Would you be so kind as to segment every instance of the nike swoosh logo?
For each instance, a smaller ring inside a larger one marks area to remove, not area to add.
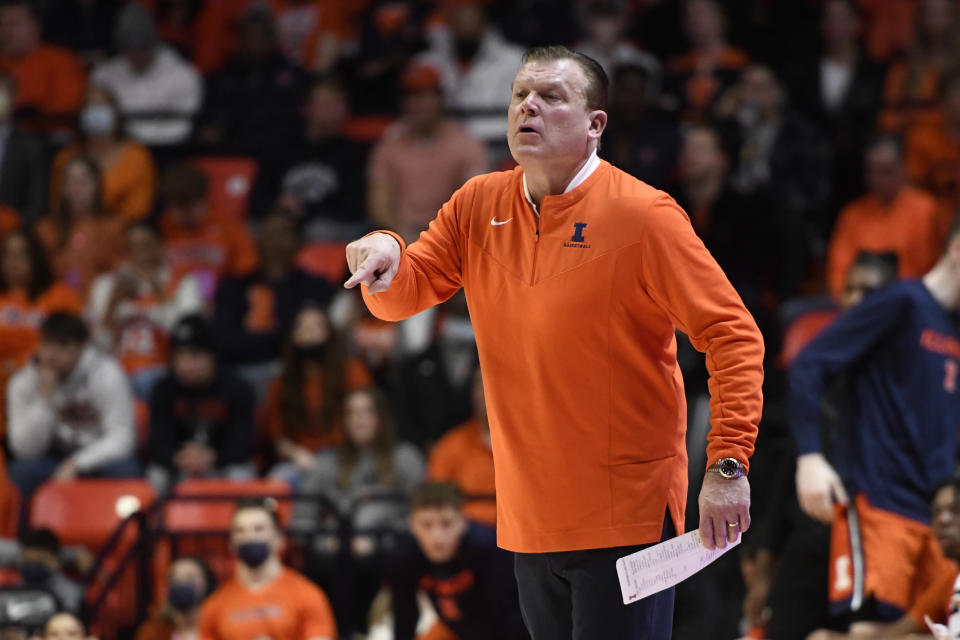
[[[504,221],[497,221],[495,215],[491,220],[491,225],[494,226],[501,226],[506,224],[513,220],[511,218]]]

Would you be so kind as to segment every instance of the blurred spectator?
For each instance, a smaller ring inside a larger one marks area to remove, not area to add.
[[[876,253],[861,251],[847,272],[843,290],[838,299],[838,308],[842,311],[849,309],[861,302],[866,295],[883,287],[897,279],[898,267],[898,259],[895,253]]]
[[[337,447],[325,449],[318,454],[301,487],[303,493],[310,495],[321,493],[331,498],[351,520],[353,529],[359,532],[402,528],[406,505],[391,501],[369,501],[377,496],[390,497],[397,493],[407,495],[424,480],[425,467],[422,455],[413,445],[397,441],[394,427],[384,395],[374,387],[349,391],[344,400],[344,439]],[[305,531],[315,530],[318,520],[313,502],[297,503],[293,527]],[[372,550],[372,541],[355,539],[353,550],[359,555],[368,555]]]
[[[681,142],[677,127],[662,114],[656,106],[657,89],[648,67],[632,62],[620,62],[612,72],[612,93],[608,125],[604,132],[603,144],[599,150],[600,155],[619,168],[659,189],[666,189],[669,185]]]
[[[778,218],[789,216],[821,229],[831,191],[828,148],[815,129],[798,114],[788,108],[788,100],[778,79],[766,65],[753,64],[744,69],[738,82],[717,104],[717,115],[723,118],[733,146],[731,157],[735,158],[730,175],[731,185],[740,192],[751,194],[764,191],[775,195],[779,205]]]
[[[629,15],[626,8],[614,0],[591,0],[587,10],[586,39],[577,44],[576,51],[592,58],[600,64],[612,80],[616,67],[626,64],[643,69],[646,73],[648,89],[655,93],[659,91],[663,70],[657,58],[642,51],[625,38]],[[615,80],[611,86],[616,87]]]
[[[927,271],[936,261],[942,249],[943,239],[942,229],[938,220],[937,204],[929,194],[907,184],[903,163],[902,148],[899,139],[888,136],[879,136],[868,145],[865,152],[865,178],[867,193],[849,204],[841,211],[830,241],[827,259],[827,274],[830,290],[836,299],[841,293],[844,279],[850,265],[860,251],[891,251],[898,254],[900,277],[918,277]]]
[[[916,36],[915,21],[919,3],[917,0],[856,0],[858,5],[864,16],[866,49],[871,58],[882,63],[888,62],[896,56],[908,51]]]
[[[139,627],[134,640],[191,640],[199,638],[199,622],[201,607],[204,601],[216,589],[216,579],[212,571],[200,557],[181,557],[172,562],[167,572],[167,591],[165,600],[158,613]]]
[[[87,636],[86,628],[81,620],[75,614],[64,612],[55,615],[50,618],[44,626],[42,633],[41,640],[96,640],[91,636]]]
[[[385,132],[372,154],[368,171],[368,205],[371,217],[378,225],[395,230],[408,242],[413,242],[426,227],[449,196],[468,179],[487,170],[486,149],[466,129],[445,117],[445,107],[438,70],[426,64],[414,63],[405,72],[402,81],[404,93],[402,119]]]
[[[431,450],[429,458],[428,475],[431,481],[454,483],[465,495],[467,500],[464,510],[465,515],[472,520],[496,527],[496,512],[493,455],[481,370],[478,366],[474,375],[472,394],[474,414],[469,419],[440,438]]]
[[[23,131],[15,122],[13,116],[16,88],[12,76],[0,74],[0,209],[0,228],[5,231],[21,222],[34,223],[46,210],[45,194],[47,175],[47,159],[45,147],[41,139]]]
[[[83,154],[95,160],[103,176],[102,205],[106,214],[130,221],[144,218],[152,211],[156,194],[157,170],[151,153],[141,144],[125,136],[120,110],[112,94],[106,89],[93,85],[88,91],[85,104],[79,116],[81,139],[57,152],[52,165],[50,199],[52,208],[58,206],[62,195],[65,166],[73,159]]]
[[[194,116],[200,108],[203,89],[201,79],[195,68],[172,49],[159,41],[153,19],[142,6],[134,2],[126,5],[117,18],[114,43],[119,55],[97,66],[91,76],[93,83],[106,87],[117,99],[129,134],[143,144],[154,147],[161,147],[183,143],[191,134]]]
[[[319,450],[340,444],[343,440],[344,402],[347,392],[368,386],[371,382],[369,373],[360,361],[345,356],[341,342],[324,311],[313,305],[306,305],[296,314],[285,350],[282,373],[270,385],[264,411],[265,432],[274,446],[281,465],[272,472],[296,486],[304,473],[315,471],[317,464],[315,456]]]
[[[256,247],[252,236],[244,224],[227,219],[209,206],[207,198],[209,182],[205,174],[188,163],[181,163],[166,170],[161,181],[161,194],[168,208],[159,221],[165,244],[165,261],[177,277],[192,273],[202,280],[204,300],[212,300],[218,280],[226,275],[241,276],[249,273],[257,267]]]
[[[39,18],[32,0],[9,0],[0,5],[0,72],[12,75],[16,86],[15,109],[21,114],[23,123],[30,128],[46,131],[64,131],[69,129],[73,117],[80,108],[86,85],[86,74],[80,61],[70,50],[43,42]]]
[[[9,475],[27,505],[35,489],[49,478],[63,482],[82,476],[131,478],[140,476],[140,465],[133,456],[136,438],[133,410],[133,397],[124,372],[113,358],[100,352],[88,340],[87,328],[79,316],[64,312],[54,312],[45,319],[41,328],[41,337],[35,360],[11,377],[7,393],[8,445],[14,457],[9,466]]]
[[[426,592],[442,622],[461,640],[519,640],[529,638],[521,618],[512,555],[496,547],[495,531],[484,525],[468,522],[462,512],[463,497],[455,484],[429,483],[417,488],[411,499],[410,531],[412,535],[401,540],[392,554],[387,578],[392,590],[395,640],[413,640],[418,614],[416,595],[418,588]]]
[[[488,24],[484,0],[459,0],[444,3],[445,27],[436,29],[430,35],[431,48],[421,58],[439,68],[443,88],[449,105],[457,114],[465,117],[465,124],[472,134],[490,147],[496,160],[506,155],[504,134],[513,78],[520,66],[523,49],[505,40],[495,28]]]
[[[327,303],[332,293],[328,281],[309,275],[296,266],[296,257],[300,244],[295,225],[288,215],[278,211],[268,216],[259,229],[259,269],[247,276],[227,276],[219,284],[216,295],[213,320],[219,351],[225,362],[239,367],[241,373],[255,388],[258,399],[262,399],[270,381],[277,373],[285,339],[293,328],[295,318],[306,301],[323,305]]]
[[[206,97],[198,136],[202,142],[218,149],[245,154],[252,154],[261,151],[265,144],[279,139],[289,142],[296,136],[298,104],[303,82],[302,71],[288,62],[278,47],[273,16],[265,6],[254,4],[245,13],[239,27],[239,44],[236,51],[225,67],[212,74],[207,80]]]
[[[10,375],[33,355],[39,339],[40,326],[47,315],[55,311],[70,311],[78,313],[83,309],[80,299],[69,287],[55,280],[43,246],[35,236],[27,231],[20,230],[9,233],[0,244],[0,388],[5,393],[6,383]]]
[[[302,107],[304,129],[300,138],[294,142],[267,146],[260,158],[260,168],[251,197],[251,210],[256,214],[262,214],[270,210],[278,197],[285,207],[296,213],[303,222],[307,240],[352,238],[358,226],[362,226],[366,210],[364,204],[364,178],[368,153],[364,146],[347,138],[343,129],[349,113],[348,99],[345,88],[331,77],[314,80],[307,89]]]
[[[55,534],[48,529],[32,529],[24,531],[20,537],[21,555],[19,569],[22,581],[25,586],[44,589],[53,594],[63,610],[78,613],[83,602],[85,592],[82,586],[65,575],[63,571],[60,542]]]
[[[44,3],[46,10],[44,17],[44,32],[50,41],[67,48],[78,54],[87,68],[99,63],[106,58],[111,47],[112,29],[122,4],[116,0],[58,0],[51,9],[50,4]]]
[[[360,113],[396,114],[399,110],[400,86],[401,74],[414,55],[426,48],[422,24],[430,7],[414,0],[373,0],[370,7],[358,17],[358,47],[344,62],[355,109]]]
[[[205,603],[202,610],[199,635],[202,640],[232,640],[240,638],[281,638],[295,640],[333,640],[338,637],[335,620],[325,593],[294,570],[282,566],[280,558],[284,542],[277,514],[271,507],[254,503],[240,503],[231,522],[230,544],[237,557],[235,576],[216,590]],[[269,617],[258,612],[270,611]]]
[[[347,35],[348,26],[346,12],[348,3],[340,2],[336,0],[271,0],[270,5],[277,19],[277,28],[281,49],[292,64],[299,66],[313,73],[324,73],[330,71],[337,61],[341,42]]]
[[[951,215],[960,209],[960,68],[945,74],[942,83],[941,116],[934,122],[912,128],[906,140],[906,164],[910,178],[914,184],[927,190],[941,201],[941,214]],[[945,230],[950,221],[941,215],[941,227]]]
[[[215,338],[204,317],[193,315],[181,319],[171,331],[170,372],[157,382],[151,394],[147,478],[162,495],[176,483],[187,478],[222,477],[233,479],[250,479],[256,474],[252,462],[253,414],[253,397],[249,386],[219,363],[215,351]]]
[[[800,110],[810,117],[830,142],[834,154],[832,186],[833,190],[832,207],[834,211],[862,192],[862,150],[872,132],[878,109],[882,84],[881,68],[869,59],[863,50],[861,40],[863,22],[854,0],[829,0],[822,5],[820,28],[821,48],[818,59],[801,61],[792,85],[791,98]],[[833,222],[831,214],[820,232],[826,234]]]
[[[701,123],[708,117],[714,102],[724,91],[735,83],[741,70],[749,63],[749,57],[745,52],[729,45],[725,37],[725,19],[722,9],[716,0],[691,0],[684,5],[684,30],[691,49],[686,53],[669,61],[666,67],[665,91],[672,99],[674,107],[679,110],[685,120]]]
[[[94,160],[86,156],[76,156],[65,165],[63,172],[63,187],[59,201],[51,215],[40,220],[36,226],[36,233],[45,246],[54,269],[54,273],[83,298],[94,278],[112,268],[117,260],[116,248],[122,236],[122,220],[107,217],[103,208],[103,184],[100,169]]]
[[[112,271],[97,277],[91,289],[87,311],[94,339],[103,349],[111,351],[130,375],[133,388],[138,398],[148,399],[154,382],[164,373],[168,357],[169,334],[178,319],[203,311],[202,290],[197,279],[189,275],[177,278],[163,260],[163,244],[159,232],[152,224],[141,221],[128,226],[124,235],[127,260]]]
[[[878,120],[879,126],[887,132],[907,133],[914,126],[927,124],[936,118],[941,76],[948,69],[960,63],[960,24],[957,5],[949,0],[919,0],[916,18],[916,37],[911,49],[905,58],[891,65],[884,80],[883,107]]]

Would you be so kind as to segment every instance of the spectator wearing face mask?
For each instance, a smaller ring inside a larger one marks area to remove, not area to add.
[[[341,342],[324,310],[308,304],[297,314],[286,350],[283,371],[271,384],[267,396],[264,419],[266,434],[275,445],[276,455],[280,463],[271,473],[297,486],[303,475],[316,467],[316,452],[343,442],[343,418],[344,400],[348,391],[370,385],[371,377],[365,366],[357,360],[347,358],[343,353]]]
[[[47,160],[43,141],[38,137],[22,130],[14,119],[14,107],[16,100],[15,80],[12,76],[0,74],[0,231],[6,231],[22,222],[34,222],[45,212],[46,202]]]
[[[212,571],[200,557],[182,557],[172,563],[167,573],[167,594],[165,603],[157,614],[141,626],[135,636],[135,640],[194,640],[198,637],[200,612],[203,602],[216,589],[216,579]]]
[[[152,155],[146,147],[125,135],[120,111],[115,98],[110,91],[94,84],[89,90],[79,118],[80,139],[57,153],[52,164],[50,197],[51,207],[55,209],[61,200],[64,186],[66,168],[70,161],[79,156],[89,156],[98,166],[103,176],[102,205],[105,213],[110,216],[117,216],[129,221],[142,219],[152,211],[157,185],[157,172]]]
[[[215,591],[203,606],[200,622],[199,640],[255,640],[268,637],[274,640],[334,640],[337,636],[336,623],[327,597],[318,587],[295,571],[284,566],[280,559],[284,543],[278,517],[275,510],[261,503],[243,502],[238,505],[231,524],[230,544],[237,557],[235,576]]]
[[[21,552],[19,570],[24,586],[44,589],[53,595],[63,609],[72,612],[79,612],[84,596],[84,588],[63,573],[60,544],[55,534],[48,529],[26,530],[20,537]]]

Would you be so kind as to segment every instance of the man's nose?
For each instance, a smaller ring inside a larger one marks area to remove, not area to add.
[[[535,115],[539,110],[539,103],[535,97],[535,94],[532,93],[527,95],[521,103],[521,111],[526,114]]]

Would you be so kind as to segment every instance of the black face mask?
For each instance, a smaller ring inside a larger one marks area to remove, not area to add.
[[[196,607],[200,602],[200,595],[195,585],[188,582],[172,582],[169,587],[167,600],[171,607],[177,611],[184,613],[189,611]]]
[[[480,47],[480,41],[462,40],[455,40],[454,46],[457,57],[461,60],[468,61],[473,59],[476,55]]]
[[[252,569],[256,569],[263,565],[270,555],[270,549],[267,542],[257,541],[251,541],[239,544],[237,548],[237,555],[241,562]]]
[[[28,562],[20,566],[20,573],[25,583],[32,586],[40,586],[46,584],[53,575],[52,569],[46,564],[39,562]]]
[[[306,346],[295,346],[295,352],[300,359],[318,361],[325,359],[328,352],[328,343],[322,343],[320,344],[314,344]]]

